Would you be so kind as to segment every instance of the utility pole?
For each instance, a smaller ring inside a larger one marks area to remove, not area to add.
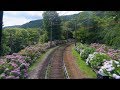
[[[67,43],[68,41],[68,27],[67,29]]]
[[[75,47],[76,45],[77,39],[76,41],[77,37],[76,39],[76,25],[77,27],[76,19],[74,19],[74,24],[75,22],[74,26],[75,24],[74,28],[75,32]]]
[[[76,20],[75,22],[75,47],[76,45],[77,40],[76,35]]]
[[[53,37],[54,32],[53,34],[53,31],[56,27],[58,25],[58,21],[55,20],[55,17],[52,17],[48,20],[50,20],[50,28],[51,26],[50,31],[50,48],[52,45],[52,41],[56,39]]]
[[[51,22],[51,34],[50,41],[52,47],[52,20]]]
[[[68,33],[69,29],[68,27],[66,30],[66,38],[68,43],[68,35],[69,31]]]
[[[50,34],[50,48],[52,45],[52,21],[50,21],[50,27],[51,25]]]

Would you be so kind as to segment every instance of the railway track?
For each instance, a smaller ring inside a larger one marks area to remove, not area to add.
[[[63,55],[64,51],[67,46],[68,45],[63,45],[61,46],[55,50],[55,51],[52,55],[50,59],[49,64],[48,64],[45,76],[45,79],[69,79],[69,78],[66,67],[64,62]]]
[[[69,77],[64,61],[63,56],[65,48],[70,44],[65,44],[67,45],[62,45],[55,49],[51,54],[50,56],[49,54],[49,56],[44,64],[44,68],[43,66],[42,71],[40,71],[40,76],[39,74],[40,79],[69,79]]]

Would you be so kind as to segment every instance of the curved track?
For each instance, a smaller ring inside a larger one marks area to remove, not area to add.
[[[69,79],[69,78],[66,68],[63,58],[63,54],[65,49],[69,44],[65,44],[67,45],[62,45],[60,46],[51,53],[52,54],[48,56],[47,60],[46,60],[42,69],[39,74],[39,78],[44,79]]]

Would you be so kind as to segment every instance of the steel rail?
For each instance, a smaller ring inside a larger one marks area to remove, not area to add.
[[[65,48],[69,45],[65,45],[67,46],[64,46],[63,50],[61,51],[62,55],[62,59],[63,69],[65,77],[65,79],[70,79],[66,66],[64,60],[64,54]],[[51,62],[52,59],[50,58],[47,68],[45,72],[45,79],[48,79],[48,74]],[[56,50],[61,47],[61,46],[56,49]]]

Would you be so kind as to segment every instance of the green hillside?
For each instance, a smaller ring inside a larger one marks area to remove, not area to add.
[[[31,21],[20,26],[22,28],[41,28],[42,26],[42,18],[41,20],[37,20]]]

